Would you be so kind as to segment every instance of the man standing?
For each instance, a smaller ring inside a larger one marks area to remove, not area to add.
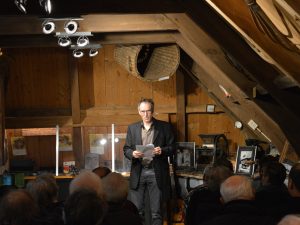
[[[123,149],[125,157],[131,160],[130,189],[129,194],[129,198],[137,207],[141,216],[143,216],[145,203],[146,190],[148,191],[150,199],[150,206],[152,221],[153,225],[163,225],[161,202],[168,200],[171,196],[171,183],[169,171],[168,157],[173,155],[175,147],[175,140],[170,123],[158,120],[153,117],[154,109],[154,103],[152,99],[142,99],[138,105],[138,112],[142,119],[142,121],[133,124],[128,127],[126,142]],[[149,157],[143,158],[144,154],[136,149],[136,145],[148,145],[153,143],[153,158],[149,160]]]

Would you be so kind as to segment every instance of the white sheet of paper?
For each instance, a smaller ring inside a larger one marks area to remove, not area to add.
[[[154,145],[153,144],[149,144],[147,145],[136,145],[136,150],[140,152],[144,153],[144,157],[142,158],[152,158],[153,156]]]

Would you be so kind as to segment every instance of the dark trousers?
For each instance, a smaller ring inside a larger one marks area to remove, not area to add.
[[[137,190],[132,190],[132,188],[129,192],[129,200],[131,200],[136,206],[141,216],[144,217],[145,211],[145,207],[147,203],[146,201],[145,203],[146,195],[149,194],[149,202],[151,214],[152,221],[152,225],[162,225],[161,200],[161,192],[157,185],[155,174],[153,169],[147,169],[143,168],[142,171],[140,179],[139,186]],[[148,191],[148,193],[145,192]]]

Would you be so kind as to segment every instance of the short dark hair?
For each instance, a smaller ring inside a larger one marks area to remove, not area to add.
[[[268,177],[268,183],[272,185],[280,185],[284,183],[286,176],[286,169],[283,164],[282,164],[278,162],[270,162],[263,166],[262,171],[263,176],[264,176]]]
[[[298,191],[300,191],[300,163],[297,163],[293,165],[291,169],[289,174],[289,178],[291,179],[295,186]]]
[[[151,106],[151,111],[154,112],[154,101],[152,99],[148,98],[141,98],[141,99],[138,104],[138,111],[141,104],[142,103],[149,103]]]

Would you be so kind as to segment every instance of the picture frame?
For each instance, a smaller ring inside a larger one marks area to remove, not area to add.
[[[175,163],[177,171],[178,170],[193,170],[195,167],[195,142],[177,142],[176,145],[176,150],[174,163]]]
[[[236,160],[235,170],[235,174],[251,176],[253,175],[255,167],[255,162],[256,156],[257,146],[238,146]]]

